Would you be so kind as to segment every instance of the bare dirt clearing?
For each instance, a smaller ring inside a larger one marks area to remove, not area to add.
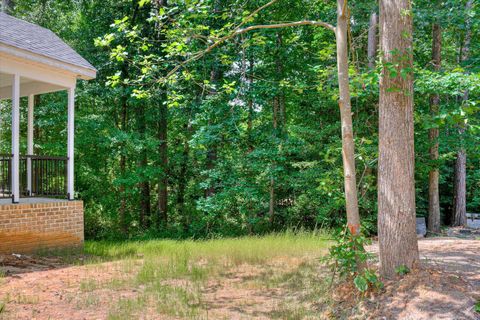
[[[60,259],[5,256],[0,259],[5,276],[1,279],[0,298],[5,304],[5,309],[0,315],[0,319],[338,319],[478,319],[473,306],[480,298],[480,241],[443,238],[423,240],[419,241],[423,268],[413,272],[398,282],[386,283],[385,292],[364,298],[341,293],[340,288],[334,288],[334,294],[327,294],[330,282],[327,273],[316,258],[280,256],[261,264],[242,264],[224,267],[222,271],[187,278],[175,277],[162,279],[153,288],[148,284],[149,278],[142,282],[145,265],[144,259],[140,257],[123,260],[78,266],[69,266],[61,263]],[[200,272],[194,268],[189,273]]]
[[[386,291],[367,304],[374,315],[388,319],[480,319],[480,315],[475,312],[475,303],[480,300],[480,241],[449,238],[433,238],[419,240],[419,246],[422,263],[422,269],[413,272],[397,282],[386,283]],[[377,249],[374,245],[373,252]]]

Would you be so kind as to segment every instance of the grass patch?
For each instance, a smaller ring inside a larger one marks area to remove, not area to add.
[[[117,293],[124,291],[126,295],[109,303],[108,319],[116,320],[136,318],[145,312],[166,315],[176,318],[199,318],[208,315],[208,306],[203,297],[207,283],[211,280],[220,281],[232,270],[241,265],[254,265],[260,270],[266,270],[261,279],[254,279],[259,287],[290,286],[302,286],[306,284],[301,277],[309,277],[308,292],[312,294],[321,292],[313,282],[320,279],[313,277],[314,269],[309,265],[301,265],[292,275],[281,268],[270,270],[270,262],[277,258],[291,259],[295,258],[316,257],[323,255],[330,244],[330,235],[320,232],[308,233],[304,232],[300,233],[287,232],[272,235],[223,239],[174,241],[170,240],[129,241],[125,242],[88,241],[85,245],[85,255],[95,258],[89,261],[117,261],[113,270],[114,278],[106,280],[90,279],[82,281],[79,288],[83,295],[81,305],[87,307],[99,303],[94,295],[96,290],[109,289]],[[302,302],[288,299],[272,317],[290,319],[301,319],[309,310]]]
[[[85,253],[107,259],[124,259],[130,257],[141,257],[145,258],[154,257],[160,257],[170,260],[199,260],[203,259],[213,262],[222,261],[232,265],[237,265],[245,263],[252,264],[260,264],[276,256],[300,256],[312,253],[317,253],[328,247],[328,240],[331,236],[324,232],[303,232],[299,233],[289,232],[260,236],[206,240],[201,241],[191,240],[180,241],[170,240],[130,241],[125,242],[89,241],[85,242]]]
[[[108,316],[108,320],[123,320],[136,319],[135,315],[146,307],[146,300],[145,296],[140,296],[138,297],[129,299],[125,298],[121,298],[116,301],[114,308],[110,312]]]

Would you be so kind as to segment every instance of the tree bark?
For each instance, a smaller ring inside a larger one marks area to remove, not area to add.
[[[454,195],[454,214],[452,222],[452,226],[467,226],[466,209],[466,195],[465,197],[466,189],[466,153],[464,149],[460,149],[457,153],[457,158],[455,162]]]
[[[348,61],[348,40],[347,36],[348,30],[348,10],[346,0],[337,0],[337,26],[335,30],[336,35],[337,57],[338,80],[339,86],[339,103],[342,131],[342,154],[344,170],[345,199],[346,203],[347,220],[348,228],[353,235],[359,234],[360,230],[360,219],[358,207],[355,161],[355,156],[352,119],[351,102],[349,86]]]
[[[367,51],[368,65],[369,69],[373,69],[375,68],[377,47],[378,45],[377,36],[378,20],[376,12],[373,12],[370,17],[369,27],[368,34],[368,44]]]
[[[272,171],[270,181],[269,192],[269,220],[271,227],[273,223],[275,215],[275,181],[274,174]],[[278,123],[279,103],[279,99],[278,95],[273,98],[273,110],[272,122],[273,126],[274,138],[277,138]],[[273,172],[275,168],[275,160],[272,163],[272,170]]]
[[[158,189],[158,210],[157,227],[168,222],[168,139],[168,106],[163,102],[164,98],[160,103],[159,109],[160,113],[158,124],[159,154],[159,159],[161,172],[159,180]]]
[[[187,230],[189,225],[189,217],[187,217],[185,210],[185,197],[187,182],[187,174],[189,162],[189,152],[190,154],[189,141],[190,136],[192,129],[191,120],[189,117],[187,124],[184,125],[185,133],[185,140],[183,144],[183,150],[182,159],[179,176],[178,182],[177,203],[177,209],[180,216],[183,222],[184,226],[184,230]]]
[[[126,194],[125,185],[123,181],[119,187],[120,201],[119,218],[119,222],[121,229],[124,234],[128,234],[128,227],[126,221]],[[127,96],[122,96],[121,117],[121,130],[126,133],[127,127]],[[121,149],[120,162],[119,164],[120,168],[120,174],[123,180],[125,178],[126,170],[126,148],[125,143],[122,143]]]
[[[254,149],[253,125],[254,111],[254,102],[251,91],[253,90],[253,86],[254,76],[253,72],[254,68],[254,60],[252,55],[249,65],[248,84],[249,92],[247,104],[248,106],[247,131],[247,135],[248,153],[252,152]]]
[[[457,157],[455,162],[454,179],[454,186],[453,213],[452,226],[467,226],[466,209],[466,162],[467,154],[464,147],[461,145],[457,153]],[[464,41],[464,43],[460,52],[460,62],[465,62],[469,57],[471,34],[471,18],[466,18],[466,31]],[[463,137],[466,123],[461,124],[459,130],[460,140],[463,144]],[[474,1],[470,0],[466,4],[466,13],[468,14],[472,7]],[[463,96],[464,101],[468,99],[468,91],[466,91]]]
[[[151,206],[150,201],[150,183],[147,176],[146,178],[142,171],[148,166],[148,154],[146,146],[143,146],[140,154],[140,158],[138,162],[138,166],[141,172],[140,177],[140,181],[138,185],[140,192],[140,212],[139,219],[140,225],[144,228],[148,228],[150,223]],[[145,111],[145,107],[143,104],[137,107],[137,114],[138,130],[141,140],[145,142],[146,132],[146,124]]]
[[[169,173],[168,162],[168,107],[166,103],[166,93],[165,88],[160,88],[161,92],[160,94],[158,128],[158,137],[159,143],[158,147],[159,157],[159,167],[161,171],[158,182],[158,190],[156,226],[158,230],[162,224],[166,225],[168,221],[168,177]],[[157,15],[161,8],[167,7],[167,0],[156,0],[153,2]],[[156,26],[157,34],[157,38],[160,43],[166,39],[161,29],[161,24],[157,21]]]
[[[283,94],[282,89],[279,83],[282,79],[283,73],[283,65],[282,58],[280,53],[282,49],[282,43],[283,43],[281,34],[277,32],[277,47],[275,60],[277,81],[278,89],[277,87],[278,92],[273,99],[273,115],[272,120],[273,128],[273,132],[275,143],[278,138],[282,139],[283,134],[284,130],[285,112],[285,106]],[[269,218],[270,225],[273,227],[273,225],[275,218],[275,186],[276,184],[274,171],[275,171],[276,164],[273,160],[272,166],[273,170],[270,182]],[[279,151],[282,147],[281,141],[279,145]]]
[[[42,135],[42,131],[39,125],[35,125],[35,123],[34,124],[34,155],[38,155],[39,153],[38,146],[35,142],[40,140]],[[41,95],[35,95],[34,98],[34,104],[35,108],[38,108],[40,106],[41,102]],[[34,120],[35,122],[35,117],[34,116]]]
[[[382,70],[380,81],[379,118],[379,148],[378,171],[378,231],[381,275],[388,278],[395,275],[395,269],[400,266],[411,268],[417,266],[419,259],[418,246],[416,232],[416,218],[414,174],[414,134],[413,111],[412,13],[410,0],[380,0],[380,49],[383,54],[383,61],[384,65],[391,63],[401,65],[396,70],[398,74],[392,74],[385,66]]]
[[[210,143],[207,151],[206,166],[207,170],[210,171],[215,169],[216,164],[218,157],[218,153],[217,144],[215,141],[214,143]],[[222,76],[223,76],[215,62],[210,73],[210,83],[217,85]],[[212,196],[216,194],[215,182],[212,182],[205,191],[205,197],[207,198]],[[216,89],[210,95],[217,95]],[[208,124],[211,125],[211,119]]]
[[[437,164],[433,163],[435,167],[430,170],[429,175],[429,204],[428,227],[428,231],[432,233],[440,233],[440,213],[439,190],[439,170]],[[441,66],[441,49],[442,33],[440,25],[438,23],[434,23],[432,27],[432,59],[433,69],[438,72]],[[431,128],[429,131],[429,138],[431,146],[429,151],[432,162],[438,161],[439,155],[439,143],[438,139],[439,135],[439,128]],[[430,112],[433,117],[437,116],[439,111],[439,105],[440,97],[437,93],[430,96]]]

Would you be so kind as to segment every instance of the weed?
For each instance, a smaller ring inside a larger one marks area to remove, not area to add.
[[[147,300],[145,296],[141,295],[141,296],[134,298],[130,299],[126,298],[122,298],[118,299],[115,305],[108,315],[108,320],[126,320],[138,318],[135,316],[140,310],[144,310]]]
[[[410,273],[410,269],[406,266],[405,265],[402,265],[398,266],[395,270],[395,271],[397,274],[402,276],[407,274]]]
[[[384,286],[383,284],[379,279],[374,270],[366,268],[367,262],[372,256],[372,254],[368,253],[364,248],[366,244],[369,244],[369,240],[362,235],[353,235],[345,228],[344,232],[336,239],[337,243],[330,248],[328,256],[324,259],[329,265],[334,274],[338,272],[340,276],[346,279],[353,279],[353,283],[355,287],[358,290],[363,293],[370,289],[378,289]]]

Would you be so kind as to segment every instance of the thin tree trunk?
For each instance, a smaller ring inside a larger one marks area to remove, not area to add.
[[[160,90],[164,90],[160,94],[158,128],[158,135],[159,143],[158,147],[159,157],[159,167],[161,171],[158,182],[158,190],[156,226],[157,230],[162,224],[166,225],[168,221],[168,177],[169,173],[168,162],[168,107],[166,103],[166,88],[160,88]],[[155,0],[153,3],[157,14],[159,14],[160,9],[167,7],[167,0]],[[156,36],[160,44],[165,38],[161,28],[161,23],[157,22],[156,26],[157,34]]]
[[[434,163],[435,167],[429,171],[429,204],[428,227],[428,231],[432,233],[440,233],[440,213],[439,190],[439,170],[436,163]],[[434,23],[432,29],[432,62],[434,70],[438,72],[441,66],[441,49],[442,33],[440,25],[438,23]],[[430,159],[434,162],[438,161],[439,155],[439,141],[438,143],[439,132],[439,128],[431,128],[429,131],[429,138],[431,146],[429,151],[430,155]],[[440,98],[439,94],[433,94],[430,98],[430,110],[432,117],[437,116],[439,111],[439,104]]]
[[[269,220],[271,227],[273,223],[275,216],[275,180],[273,172],[275,168],[275,161],[273,161],[272,166],[272,171],[270,180],[269,191]],[[272,120],[274,136],[276,139],[277,135],[278,125],[279,101],[279,97],[278,95],[273,98],[273,113]]]
[[[147,177],[141,172],[141,180],[138,186],[140,193],[140,214],[139,219],[140,225],[144,228],[149,228],[151,210],[150,197],[150,184]],[[145,105],[140,105],[137,109],[138,132],[139,132],[142,141],[145,141],[146,130]],[[148,163],[148,155],[146,146],[143,146],[140,154],[140,158],[138,164],[140,171],[143,171],[147,167]]]
[[[274,136],[275,140],[281,139],[277,147],[280,153],[282,150],[282,143],[285,126],[285,99],[283,90],[278,83],[278,91],[273,100],[273,120],[272,118]],[[276,200],[275,189],[276,184],[275,177],[275,172],[276,164],[274,160],[272,164],[273,170],[270,182],[270,190],[269,213],[269,221],[272,228],[275,218],[275,204]],[[283,42],[282,36],[279,31],[277,34],[277,53],[275,59],[277,82],[279,83],[283,77],[283,63],[281,53]]]
[[[185,142],[184,140],[183,147],[182,160],[181,165],[178,182],[177,207],[178,213],[184,223],[184,230],[187,230],[189,225],[189,217],[186,216],[185,207],[185,195],[187,183],[187,174],[189,162],[189,155],[190,151],[189,146],[189,141],[190,133],[192,128],[190,119],[188,119],[188,123],[184,127],[186,131]]]
[[[215,169],[216,163],[218,158],[218,154],[217,143],[210,143],[207,152],[206,167],[209,172]],[[222,76],[222,74],[215,62],[210,73],[210,83],[217,85]],[[216,194],[215,182],[212,182],[205,191],[205,197],[207,198],[212,196]],[[210,95],[215,95],[218,93],[214,90]],[[211,124],[211,119],[208,123]]]
[[[35,142],[40,140],[41,135],[41,129],[39,125],[35,125],[34,123],[34,155],[38,155],[39,153],[38,146]],[[35,108],[38,108],[40,106],[41,102],[41,95],[35,95],[34,98],[34,104]],[[35,118],[34,116],[34,120],[35,122]]]
[[[466,209],[466,198],[465,194],[466,188],[466,153],[464,149],[460,149],[457,153],[457,158],[455,162],[455,168],[454,191],[454,214],[452,224],[454,226],[467,226]]]
[[[337,25],[336,30],[337,62],[339,89],[340,98],[339,103],[342,131],[342,154],[344,170],[344,176],[345,194],[347,218],[348,227],[352,235],[358,235],[360,231],[360,219],[358,207],[355,161],[351,104],[349,85],[348,62],[348,40],[347,36],[348,32],[348,10],[346,0],[337,0]]]
[[[123,233],[126,234],[128,233],[128,229],[126,221],[126,195],[125,184],[122,182],[119,187],[120,200],[119,219],[120,226]],[[121,130],[126,133],[127,127],[127,96],[122,97],[121,126]],[[121,149],[120,162],[120,175],[124,180],[126,172],[126,148],[125,143],[122,143]]]
[[[157,227],[168,222],[168,139],[168,108],[163,98],[160,102],[159,110],[160,114],[158,124],[159,153],[159,157],[161,173],[160,175],[158,187],[158,210]]]
[[[248,152],[253,152],[254,148],[253,128],[254,106],[254,101],[252,97],[252,92],[251,94],[253,84],[253,80],[254,74],[253,76],[254,63],[253,56],[250,60],[249,84],[249,95],[247,103],[248,107],[247,131],[247,133]]]
[[[370,17],[369,27],[368,34],[368,46],[367,51],[368,65],[369,69],[373,69],[375,68],[377,47],[378,45],[377,36],[378,20],[376,12],[373,12]]]
[[[242,65],[245,81],[247,84],[247,98],[246,96],[247,104],[247,139],[248,153],[252,152],[254,148],[254,139],[252,134],[253,128],[254,106],[254,102],[252,93],[253,87],[254,76],[253,72],[254,68],[254,58],[253,53],[250,57],[248,65],[248,73],[247,70],[247,63],[245,57],[245,48],[243,48],[243,61]]]
[[[380,49],[383,54],[383,62],[401,65],[397,69],[397,75],[392,75],[386,68],[382,69],[380,82],[379,117],[379,148],[378,171],[378,227],[380,266],[381,275],[385,277],[393,277],[398,266],[414,267],[418,264],[419,258],[416,230],[416,220],[414,166],[414,143],[413,98],[412,13],[410,0],[380,0]],[[406,76],[400,76],[402,70],[406,72]]]
[[[454,179],[454,186],[453,213],[452,226],[467,226],[466,209],[466,164],[467,154],[464,147],[462,145],[457,152],[457,157],[455,162]],[[460,52],[460,62],[464,62],[469,59],[471,35],[471,20],[468,16],[466,20],[466,32],[463,46]],[[459,130],[460,140],[463,144],[463,137],[466,127],[466,123],[461,124]],[[473,0],[469,0],[466,4],[466,14],[468,14],[472,8]],[[463,96],[464,101],[468,99],[468,91],[466,91]]]

